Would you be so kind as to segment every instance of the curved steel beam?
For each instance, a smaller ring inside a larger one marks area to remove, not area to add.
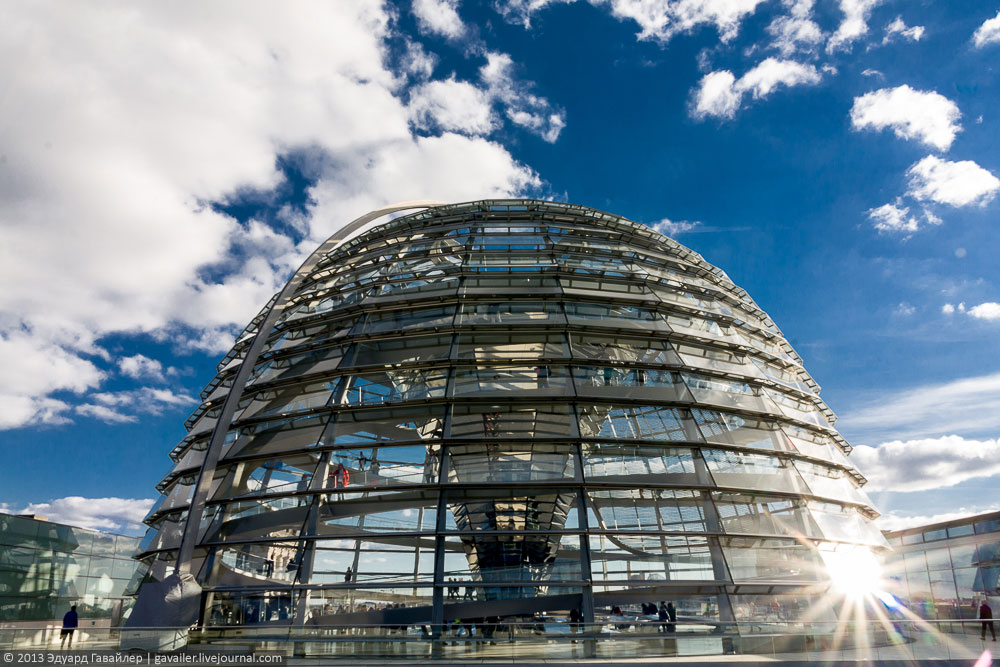
[[[203,465],[199,473],[179,548],[175,569],[176,573],[188,573],[197,541],[204,508],[225,440],[244,387],[266,343],[267,338],[287,304],[305,278],[322,258],[351,238],[369,223],[382,217],[400,211],[444,205],[434,200],[412,200],[389,205],[372,211],[339,228],[306,259],[274,300],[264,319],[259,325],[240,366],[213,430]]]

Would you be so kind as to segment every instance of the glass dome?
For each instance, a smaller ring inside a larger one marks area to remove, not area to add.
[[[171,454],[176,465],[158,486],[163,496],[146,521],[151,528],[144,544],[148,583],[177,570],[191,572],[201,589],[197,620],[203,625],[433,623],[460,617],[524,618],[576,609],[585,621],[669,599],[683,617],[734,624],[779,607],[784,620],[825,618],[813,601],[830,587],[829,563],[886,546],[872,519],[877,516],[817,385],[771,319],[721,271],[687,248],[641,224],[584,207],[532,200],[503,200],[437,206],[393,220],[345,241],[326,242],[242,333],[202,395],[203,403],[187,421],[188,434]]]

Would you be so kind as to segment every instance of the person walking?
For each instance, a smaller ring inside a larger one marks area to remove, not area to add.
[[[61,648],[66,648],[67,642],[70,649],[72,648],[73,635],[78,626],[78,617],[76,605],[72,605],[70,610],[64,615],[62,624],[61,635]]]
[[[582,621],[582,616],[579,610],[574,607],[569,614],[569,623],[571,632],[574,636],[578,633],[581,621]],[[577,643],[575,637],[571,642]]]
[[[662,600],[658,610],[658,619],[660,623],[659,632],[663,633],[668,631],[668,627],[669,613],[665,604]]]
[[[667,632],[670,633],[674,633],[676,628],[676,624],[677,618],[676,609],[672,603],[673,602],[668,602],[666,608],[667,613],[668,617]]]
[[[993,641],[996,642],[996,636],[992,614],[992,610],[985,598],[984,597],[979,609],[979,619],[982,620],[981,640],[985,641],[987,628],[989,629]]]

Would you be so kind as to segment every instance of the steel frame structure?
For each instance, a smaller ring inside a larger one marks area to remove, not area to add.
[[[826,563],[831,554],[885,548],[861,474],[846,460],[850,450],[797,354],[753,299],[701,256],[646,226],[585,207],[532,200],[495,200],[429,207],[349,237],[384,210],[360,218],[324,243],[240,335],[186,425],[189,433],[171,454],[176,465],[158,486],[163,495],[146,520],[151,527],[143,546],[148,582],[162,581],[172,572],[192,574],[201,588],[197,619],[203,625],[260,624],[440,623],[453,618],[522,617],[577,608],[586,623],[613,607],[671,599],[690,617],[736,623],[774,601],[787,616],[806,612],[829,587]]]

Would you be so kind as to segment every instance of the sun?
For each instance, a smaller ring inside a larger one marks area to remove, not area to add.
[[[831,582],[834,588],[845,596],[852,598],[860,598],[878,593],[882,587],[882,568],[878,559],[870,550],[861,548],[821,552],[831,578]]]

